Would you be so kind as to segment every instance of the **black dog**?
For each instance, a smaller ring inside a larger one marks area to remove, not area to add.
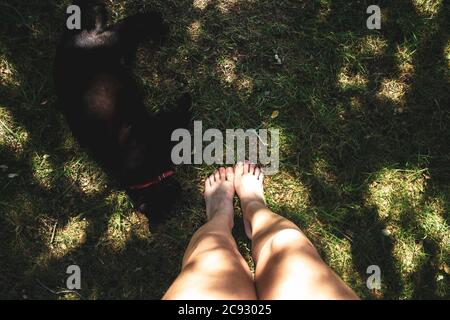
[[[107,17],[105,5],[100,1],[79,0],[74,3],[81,8],[82,30],[66,30],[57,49],[54,68],[54,76],[56,89],[60,106],[75,137],[111,175],[117,179],[130,197],[137,209],[146,214],[151,213],[152,220],[158,220],[169,210],[180,189],[174,178],[170,156],[172,145],[169,138],[175,128],[186,128],[190,119],[190,95],[183,94],[178,103],[178,111],[154,115],[148,113],[129,65],[141,41],[149,39],[156,43],[160,42],[168,33],[168,29],[159,13],[151,12],[132,16],[113,26],[107,26]]]

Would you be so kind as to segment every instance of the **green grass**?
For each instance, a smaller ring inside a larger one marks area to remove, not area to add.
[[[107,1],[114,21],[147,8],[163,11],[173,30],[168,43],[157,53],[147,44],[139,50],[136,70],[144,86],[148,105],[153,111],[172,103],[180,89],[187,89],[193,94],[195,119],[203,121],[205,127],[228,128],[278,128],[282,134],[280,174],[267,178],[267,201],[273,209],[297,223],[317,246],[323,257],[358,294],[369,299],[449,298],[450,235],[449,228],[450,190],[450,89],[450,67],[449,8],[440,0],[378,1],[383,13],[382,30],[370,31],[365,28],[367,1],[320,0],[302,1],[237,0],[141,1]],[[203,166],[182,166],[177,171],[185,193],[171,218],[157,230],[148,230],[146,219],[135,213],[129,201],[74,142],[61,115],[56,111],[51,69],[55,46],[64,22],[66,4],[47,0],[0,0],[0,164],[9,167],[0,171],[0,298],[57,299],[77,299],[77,294],[64,293],[67,265],[78,264],[82,271],[82,299],[160,298],[178,273],[184,250],[191,236],[205,220],[201,191],[201,182],[214,168]],[[365,285],[369,265],[379,265],[382,272],[382,290],[370,291]],[[241,250],[250,262],[249,247],[241,224],[237,223],[235,234]],[[274,54],[281,56],[282,65],[276,64]],[[9,173],[18,173],[16,178],[8,178]]]

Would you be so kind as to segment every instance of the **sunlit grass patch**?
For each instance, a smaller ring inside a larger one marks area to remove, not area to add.
[[[217,60],[215,70],[217,77],[224,87],[225,88],[230,89],[232,88],[237,91],[238,96],[242,99],[246,99],[253,93],[254,85],[254,81],[252,77],[248,75],[242,73],[238,71],[239,56],[237,54],[236,56],[222,57]],[[209,71],[203,69],[198,72],[204,73]]]
[[[363,105],[360,98],[358,96],[354,96],[350,98],[350,105],[352,109],[353,110],[357,112],[361,112],[362,111],[364,106]]]
[[[423,16],[428,16],[432,17],[437,14],[437,13],[441,8],[443,0],[413,0],[412,3],[419,14]]]
[[[400,73],[399,78],[404,80],[409,78],[413,76],[415,70],[413,62],[414,55],[417,49],[415,43],[409,43],[407,42],[397,46],[396,54],[396,58],[398,66]]]
[[[218,0],[216,6],[220,12],[224,14],[228,14],[231,9],[235,6],[239,4],[239,2],[244,1],[242,0]]]
[[[362,38],[360,44],[360,52],[365,55],[377,56],[381,56],[385,51],[388,46],[388,43],[386,39],[380,36],[370,35],[369,35]]]
[[[370,185],[367,200],[368,204],[376,207],[379,216],[387,227],[383,232],[385,236],[391,239],[393,243],[393,254],[396,260],[396,267],[399,273],[405,277],[412,276],[419,272],[433,261],[434,268],[444,270],[447,262],[450,257],[450,229],[445,219],[446,214],[442,197],[438,194],[431,196],[426,196],[424,192],[428,185],[427,181],[429,177],[425,170],[413,169],[406,170],[390,169],[384,169],[374,176]],[[410,298],[414,291],[411,283],[404,280],[403,298]],[[447,290],[442,286],[439,292]],[[436,283],[437,278],[432,280]]]
[[[204,10],[211,1],[212,0],[193,0],[193,6],[198,9],[203,10]]]
[[[223,83],[228,85],[232,83],[237,79],[236,68],[236,63],[234,59],[226,57],[222,58],[220,58],[217,63],[217,72],[219,76],[219,77]]]
[[[243,75],[238,78],[236,82],[236,87],[239,92],[239,93],[242,98],[246,98],[248,97],[252,94],[254,86],[254,83],[253,79],[249,76]]]
[[[371,73],[374,65],[382,63],[383,56],[386,52],[389,46],[387,39],[379,35],[368,35],[361,37],[351,33],[347,33],[342,36],[342,40],[337,47],[341,57],[342,63],[336,75],[338,84],[342,91],[347,91],[368,92],[368,86],[370,81],[376,80],[375,75]]]
[[[380,218],[384,220],[388,220],[399,221],[405,209],[418,207],[422,200],[424,189],[426,185],[426,176],[422,170],[383,169],[374,176],[370,185],[367,200],[368,204],[377,207]]]
[[[33,171],[33,176],[39,185],[48,190],[52,188],[52,184],[54,181],[54,169],[50,161],[49,162],[50,155],[46,154],[42,155],[35,154],[32,159]]]
[[[101,168],[91,159],[83,157],[81,158],[74,159],[65,163],[62,169],[65,177],[74,184],[84,193],[87,195],[93,195],[105,191],[108,183],[107,178],[105,174]]]
[[[426,203],[424,210],[422,210],[419,217],[420,225],[427,237],[437,242],[446,250],[450,250],[450,226],[448,225],[448,221],[446,221],[446,216],[448,216],[448,212],[446,212],[445,204],[445,200],[439,196],[430,198]]]
[[[320,6],[318,15],[319,21],[326,21],[329,17],[332,12],[330,2],[328,1],[320,1]]]
[[[358,283],[359,285],[363,285],[363,281],[355,271],[354,268],[354,263],[352,255],[352,245],[350,240],[345,238],[338,238],[331,232],[327,226],[314,219],[314,223],[311,223],[306,230],[307,235],[311,238],[315,245],[319,247],[324,259],[342,278],[346,282]]]
[[[403,113],[405,110],[405,101],[404,99],[406,94],[409,87],[405,82],[397,79],[384,79],[381,84],[381,87],[377,95],[379,97],[383,100],[388,101],[394,104],[395,106],[394,112],[399,113]]]
[[[344,62],[347,67],[360,72],[365,70],[365,65],[375,59],[381,57],[386,51],[388,47],[388,42],[384,37],[377,35],[369,35],[361,37],[351,33],[347,33],[342,36],[342,41],[337,48],[339,51]]]
[[[450,82],[450,40],[449,40],[446,45],[444,49],[444,56],[448,66],[447,73]]]
[[[63,257],[72,251],[78,248],[86,243],[87,239],[87,230],[89,226],[89,223],[87,219],[83,217],[74,217],[70,218],[66,225],[62,227],[58,227],[57,223],[55,224],[56,230],[49,230],[48,236],[49,234],[48,242],[51,248],[50,252],[52,257]]]
[[[270,202],[278,207],[281,206],[287,208],[295,213],[298,213],[305,210],[308,206],[309,202],[309,193],[307,187],[301,183],[298,177],[293,176],[287,173],[280,173],[274,176],[270,176],[266,177],[266,196]]]
[[[278,113],[279,115],[276,117],[286,117],[290,115],[282,115],[282,111],[275,110],[264,115],[267,120],[263,124],[263,129],[272,130],[278,130],[279,134],[279,143],[278,147],[280,148],[280,157],[286,156],[291,157],[295,155],[298,159],[299,154],[299,150],[295,149],[293,145],[293,141],[298,137],[296,137],[290,133],[290,131],[285,128],[276,125],[277,119],[272,117],[273,115]],[[268,142],[271,142],[270,138]]]
[[[398,266],[399,270],[403,275],[408,276],[414,272],[418,271],[426,259],[426,255],[423,249],[423,245],[418,241],[411,235],[400,234],[402,235],[396,237],[395,244],[394,243],[393,253],[398,260]]]
[[[111,250],[115,252],[119,252],[125,249],[128,242],[133,238],[145,241],[150,241],[152,236],[148,227],[149,223],[148,219],[143,215],[135,211],[132,207],[131,203],[124,192],[113,191],[107,198],[105,205],[107,206],[109,213],[108,217],[103,217],[107,219],[105,232],[99,239],[97,245],[104,250]]]
[[[19,78],[17,76],[17,72],[14,66],[8,60],[5,56],[0,54],[0,84],[4,86],[14,87],[17,88],[20,86],[21,82]]]
[[[9,147],[16,152],[17,155],[23,151],[28,140],[29,133],[22,127],[15,122],[12,114],[7,107],[0,106],[0,145]]]
[[[352,274],[354,271],[352,267],[353,265],[353,261],[351,251],[351,243],[346,239],[337,239],[327,238],[327,236],[323,236],[325,240],[329,240],[324,245],[324,249],[326,253],[327,258],[333,268],[337,272],[342,275],[342,279],[345,281],[349,281],[353,278]]]
[[[112,9],[110,11],[112,15],[112,19],[113,21],[117,21],[124,18],[126,16],[127,6],[126,7],[127,2],[125,1],[121,1],[107,0],[108,8]]]
[[[365,90],[368,82],[367,78],[363,75],[359,73],[355,74],[351,74],[345,66],[344,66],[341,70],[338,75],[338,81],[340,85],[340,86],[344,91],[349,90]]]
[[[189,26],[187,30],[188,34],[193,41],[198,41],[201,36],[202,32],[202,26],[200,21],[196,20],[189,25]]]

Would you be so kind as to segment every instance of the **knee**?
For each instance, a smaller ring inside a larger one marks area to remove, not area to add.
[[[240,254],[237,248],[237,246],[231,235],[226,235],[219,233],[210,231],[202,233],[198,238],[194,236],[183,260],[183,268],[192,263],[197,265],[200,264],[204,266],[220,265],[221,261],[237,258]]]
[[[279,231],[275,234],[273,236],[270,240],[270,248],[272,252],[278,252],[288,250],[298,250],[298,249],[310,251],[312,253],[318,253],[313,245],[303,233],[297,229],[289,228],[285,229]]]

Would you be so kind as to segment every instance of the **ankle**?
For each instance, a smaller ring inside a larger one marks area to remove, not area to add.
[[[214,229],[221,230],[231,233],[232,230],[234,226],[234,217],[233,215],[221,214],[215,214],[208,222],[209,225],[213,226]]]
[[[255,197],[251,197],[247,198],[241,198],[240,200],[241,206],[242,212],[243,210],[244,215],[251,215],[255,212],[261,209],[266,209],[267,207],[266,203],[264,199],[265,198]]]
[[[251,199],[253,200],[246,201],[242,201],[241,203],[241,207],[243,215],[244,220],[245,220],[251,225],[255,224],[254,223],[256,215],[257,216],[261,216],[261,213],[270,212],[270,211],[264,201],[260,199]]]

